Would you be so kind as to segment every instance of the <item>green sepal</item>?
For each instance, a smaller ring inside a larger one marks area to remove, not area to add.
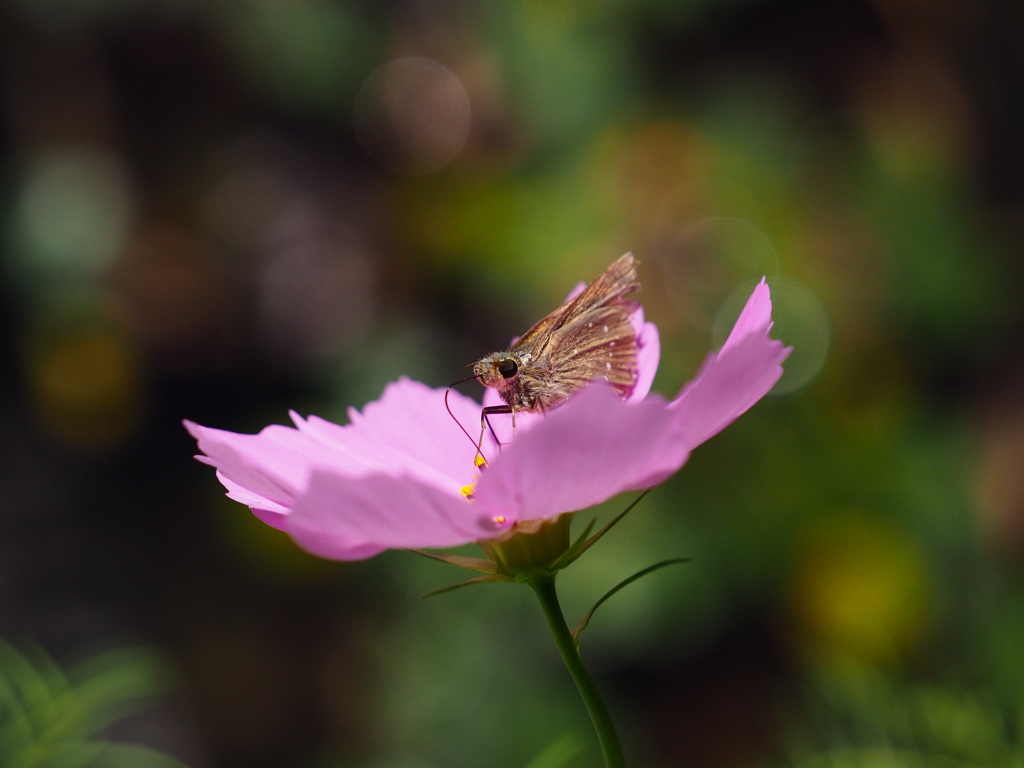
[[[596,524],[596,518],[590,521],[585,528],[571,545],[551,564],[550,573],[554,574],[563,569],[575,561],[582,552],[585,545],[588,537]]]
[[[485,554],[495,565],[497,573],[508,576],[521,583],[531,583],[537,579],[551,575],[559,570],[554,566],[570,547],[570,530],[574,513],[566,513],[550,519],[529,521],[529,529],[523,528],[504,538],[484,540],[477,542]]]
[[[502,575],[496,574],[494,575],[487,575],[473,578],[461,583],[430,591],[421,595],[421,599],[424,599],[453,591],[470,585],[489,582],[510,582],[514,579]]]
[[[572,636],[578,647],[579,636],[587,627],[597,608],[612,596],[626,586],[642,577],[662,568],[671,565],[689,562],[691,558],[673,558],[656,563],[641,570],[623,580],[599,598],[571,632]]]
[[[457,567],[490,575],[499,573],[498,563],[490,559],[471,557],[432,552],[418,549],[411,549],[410,551],[428,558],[437,560]]]

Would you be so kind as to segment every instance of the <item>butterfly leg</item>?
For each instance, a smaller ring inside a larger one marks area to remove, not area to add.
[[[513,434],[515,427],[515,410],[508,404],[489,406],[483,408],[481,412],[481,431],[478,443],[477,453],[482,456],[482,447],[484,435],[489,430],[495,442],[499,449],[502,444],[496,433],[493,426],[490,422],[489,417],[493,415],[506,414],[512,414]]]

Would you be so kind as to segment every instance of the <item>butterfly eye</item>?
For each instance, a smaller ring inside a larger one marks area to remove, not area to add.
[[[510,358],[505,358],[497,363],[497,369],[504,379],[508,379],[514,377],[518,371],[518,366],[515,360]]]

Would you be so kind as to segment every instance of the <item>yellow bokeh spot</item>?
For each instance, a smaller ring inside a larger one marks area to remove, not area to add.
[[[28,373],[33,406],[37,421],[52,439],[71,448],[88,451],[101,451],[115,448],[131,437],[139,422],[143,405],[140,374],[134,351],[122,334],[100,322],[84,318],[78,321],[60,318],[32,335],[29,344]]]
[[[927,622],[930,593],[929,575],[922,554],[912,540],[886,521],[860,514],[847,513],[831,517],[814,527],[799,545],[790,597],[793,613],[802,642],[807,650],[828,657],[839,655],[856,657],[868,663],[885,664],[896,660],[911,647],[921,634]]]

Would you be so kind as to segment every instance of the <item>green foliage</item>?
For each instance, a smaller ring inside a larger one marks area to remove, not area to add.
[[[1024,765],[1024,701],[1002,708],[985,693],[973,693],[943,685],[903,682],[861,666],[854,666],[835,674],[820,677],[812,686],[810,698],[815,724],[812,728],[802,728],[801,742],[792,750],[795,756],[790,764],[802,768],[831,766],[848,768],[915,768],[919,766],[953,766],[1018,767]],[[814,732],[817,742],[812,744],[810,734]]]
[[[151,653],[138,649],[115,649],[86,659],[66,669],[59,666],[39,647],[21,651],[0,640],[0,765],[12,768],[183,768],[180,762],[145,747],[109,742],[102,738],[103,729],[136,708],[137,700],[152,696],[159,690],[159,669]]]
[[[548,746],[533,760],[525,768],[563,768],[573,764],[573,760],[581,754],[581,737],[577,734],[568,734]]]

